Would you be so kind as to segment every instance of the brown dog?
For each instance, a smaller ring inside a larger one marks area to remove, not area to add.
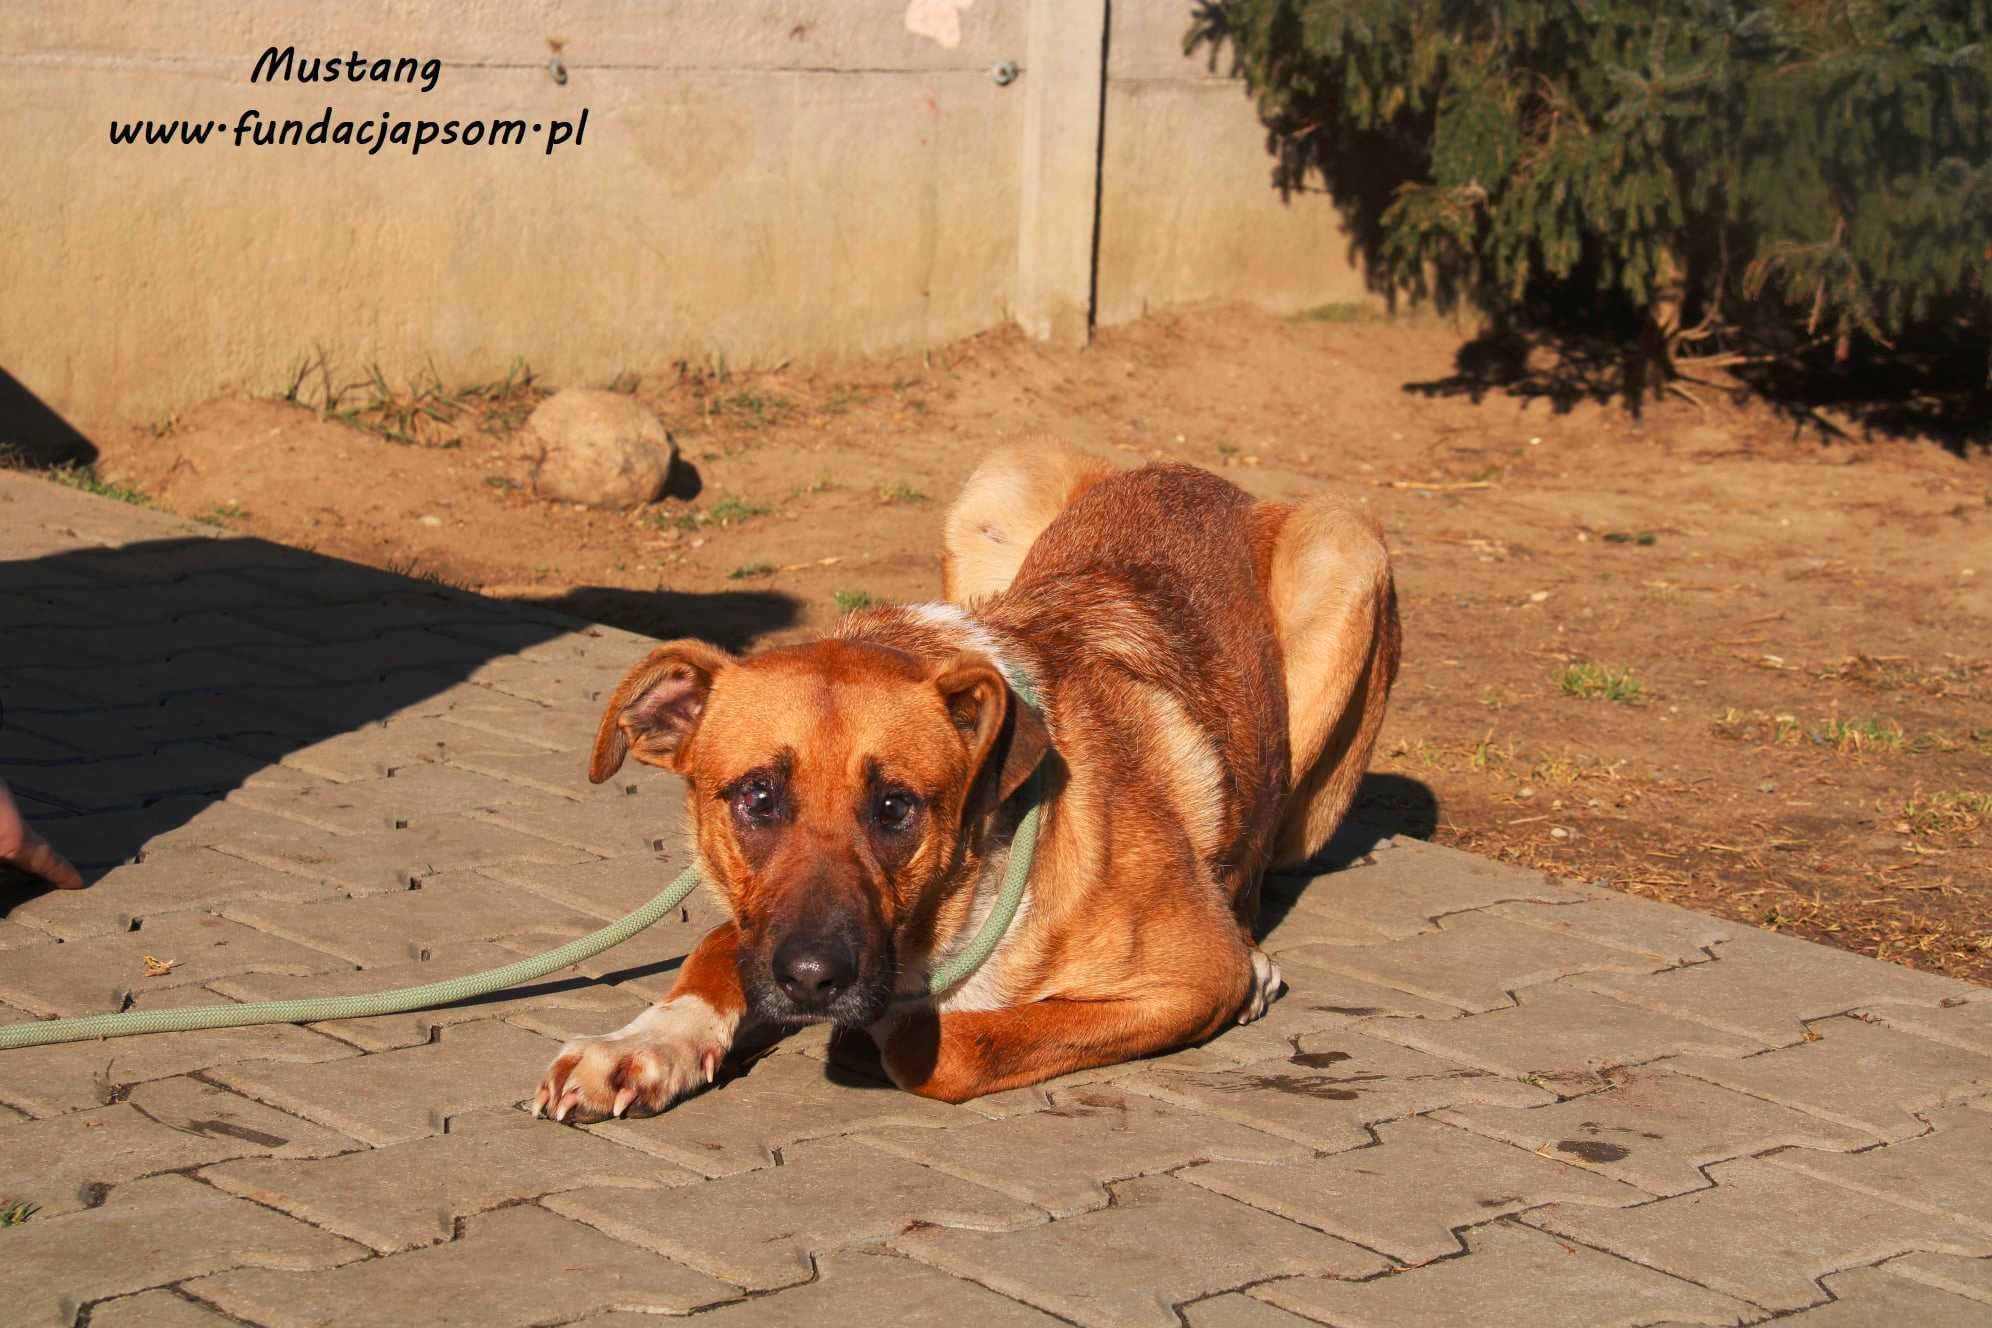
[[[894,1082],[921,1095],[956,1101],[1198,1041],[1261,1014],[1279,989],[1278,970],[1252,941],[1261,873],[1317,853],[1347,809],[1376,739],[1399,651],[1389,556],[1371,519],[1332,502],[1260,503],[1215,475],[1179,465],[1118,472],[1057,449],[998,453],[975,472],[946,520],[943,603],[858,611],[829,639],[738,659],[696,640],[659,646],[626,677],[605,712],[591,760],[591,779],[606,780],[629,754],[685,778],[698,863],[733,915],[688,955],[670,996],[615,1033],[568,1042],[539,1085],[534,1111],[574,1120],[659,1110],[711,1080],[745,1021],[783,1026],[823,1020],[869,1031]],[[935,998],[926,975],[973,936],[998,891],[1028,777],[1042,765],[1042,829],[1024,903],[986,964]],[[1044,709],[1021,704],[1003,670],[1031,679]]]

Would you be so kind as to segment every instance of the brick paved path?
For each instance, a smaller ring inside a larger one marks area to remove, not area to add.
[[[1292,988],[1268,1019],[1181,1054],[946,1108],[832,1070],[821,1037],[803,1036],[667,1117],[577,1129],[530,1121],[519,1108],[559,1038],[613,1027],[667,987],[675,960],[712,919],[706,904],[568,977],[466,1008],[313,1027],[230,1030],[0,1053],[0,1194],[41,1205],[28,1223],[0,1231],[6,1323],[120,1326],[463,1323],[629,1327],[708,1307],[716,1324],[1452,1325],[1457,1324],[1992,1324],[1992,1001],[1983,990],[1419,844],[1384,840],[1343,872],[1271,885],[1271,936]],[[646,772],[592,789],[579,772],[603,692],[642,646],[641,639],[200,528],[14,476],[0,475],[0,768],[38,822],[97,879],[88,892],[40,895],[0,884],[0,1020],[387,987],[482,968],[589,930],[648,897],[681,867],[676,789]]]

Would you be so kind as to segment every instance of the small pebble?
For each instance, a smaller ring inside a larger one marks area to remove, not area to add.
[[[1778,787],[1775,781],[1767,779],[1761,782],[1758,786],[1760,792],[1767,794],[1774,793]]]
[[[1517,792],[1517,798],[1523,800],[1529,799],[1535,796],[1537,790],[1532,786],[1522,786]]]
[[[444,524],[440,517],[433,514],[428,514],[419,517],[419,524],[426,527],[433,528],[439,528]]]
[[[1571,833],[1566,829],[1562,827],[1555,827],[1550,830],[1550,837],[1561,840],[1568,839]]]

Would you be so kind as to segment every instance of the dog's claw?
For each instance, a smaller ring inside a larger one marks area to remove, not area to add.
[[[619,1091],[615,1100],[612,1111],[612,1116],[616,1118],[623,1117],[628,1108],[634,1101],[637,1096],[637,1089],[633,1086],[626,1086]]]

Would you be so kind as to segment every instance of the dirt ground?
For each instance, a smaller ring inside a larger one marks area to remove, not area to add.
[[[685,364],[616,383],[659,411],[682,450],[677,496],[632,515],[541,503],[531,496],[532,453],[519,426],[545,387],[523,378],[467,390],[352,388],[326,413],[279,401],[221,400],[172,420],[102,438],[99,472],[166,508],[272,539],[665,635],[702,634],[737,646],[819,633],[855,598],[933,598],[942,509],[978,458],[993,445],[1048,435],[1119,460],[1179,459],[1215,468],[1268,497],[1332,489],[1378,512],[1393,546],[1406,633],[1405,665],[1360,815],[1376,824],[1924,968],[1992,982],[1992,454],[1910,440],[1826,440],[1765,408],[1704,391],[1645,410],[1460,390],[1461,328],[1432,318],[1386,320],[1343,309],[1295,320],[1211,307],[1105,331],[1085,350],[1053,350],[998,332],[922,356],[839,371],[736,374]]]

